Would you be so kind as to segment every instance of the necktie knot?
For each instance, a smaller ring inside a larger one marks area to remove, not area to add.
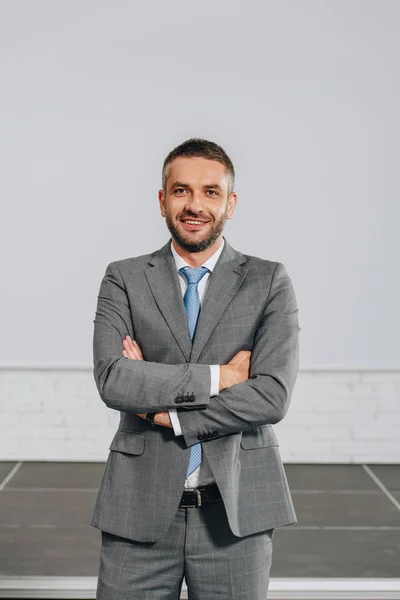
[[[203,267],[195,268],[187,267],[183,267],[179,270],[186,278],[189,285],[193,284],[197,285],[209,270],[205,267],[201,266]]]

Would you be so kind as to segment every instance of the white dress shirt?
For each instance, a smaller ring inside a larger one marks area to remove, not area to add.
[[[207,485],[215,481],[209,466],[206,456],[203,451],[201,465],[186,479],[184,487],[187,489],[193,489],[203,485]],[[199,300],[201,305],[208,286],[210,276],[220,256],[225,242],[223,238],[222,245],[212,256],[201,265],[208,268],[210,272],[205,274],[198,285]],[[182,292],[183,297],[189,284],[186,278],[179,270],[180,268],[190,266],[176,251],[171,241],[171,251],[174,257]],[[219,389],[220,369],[219,365],[210,365],[211,377],[211,382],[210,397],[219,394]],[[176,409],[171,409],[169,412],[175,435],[182,435],[179,419]]]

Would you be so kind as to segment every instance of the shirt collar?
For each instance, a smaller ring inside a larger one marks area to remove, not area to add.
[[[225,241],[223,237],[222,244],[215,253],[201,265],[208,268],[210,272],[212,272],[221,254],[224,247]],[[176,267],[178,271],[183,267],[190,266],[177,252],[174,247],[171,240],[171,251],[175,260]]]

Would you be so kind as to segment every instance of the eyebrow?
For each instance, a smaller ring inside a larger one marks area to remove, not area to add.
[[[172,184],[171,185],[171,189],[175,187],[185,187],[183,188],[189,187],[188,184],[183,183],[178,181],[176,181]]]
[[[216,183],[212,184],[208,184],[203,186],[203,189],[217,189],[221,191],[222,191],[222,189],[220,185]],[[176,187],[188,188],[190,187],[189,184],[187,184],[180,182],[176,181],[171,185],[171,189],[175,188]]]
[[[222,191],[222,189],[220,185],[216,183],[214,184],[209,184],[202,187],[205,189],[217,189],[221,191]]]

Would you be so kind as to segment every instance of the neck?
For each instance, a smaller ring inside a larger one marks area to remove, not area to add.
[[[214,254],[221,246],[223,242],[222,234],[215,243],[204,251],[191,253],[177,243],[173,237],[172,239],[172,243],[177,253],[192,267],[196,268],[200,266]]]

